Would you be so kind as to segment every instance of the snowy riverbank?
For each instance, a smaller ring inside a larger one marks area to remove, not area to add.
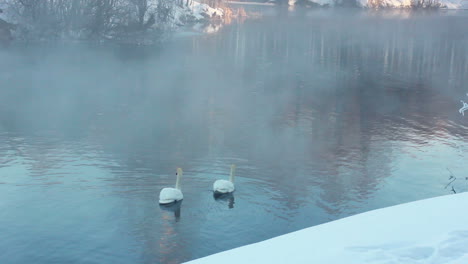
[[[25,7],[19,2],[0,3],[0,29],[9,35],[13,34],[16,39],[48,40],[53,39],[115,39],[142,42],[153,42],[158,36],[179,30],[188,26],[203,24],[220,23],[226,14],[222,8],[213,8],[207,4],[195,1],[184,1],[180,2],[151,0],[144,2],[137,2],[129,0],[115,3],[108,7],[108,14],[104,17],[99,17],[101,13],[92,13],[96,8],[88,8],[91,13],[83,13],[82,6],[73,12],[57,4],[50,4],[50,6]],[[41,11],[43,15],[39,17],[33,17],[29,14]],[[8,25],[17,25],[16,30],[12,30],[1,24]],[[55,16],[61,12],[65,14],[61,16]],[[103,21],[99,26],[95,21]]]
[[[357,0],[361,6],[366,7],[370,7],[372,2],[378,2],[383,6],[398,8],[409,8],[414,0]],[[437,1],[440,3],[441,8],[452,9],[467,9],[468,7],[468,1],[464,0],[441,0]]]
[[[375,5],[392,8],[407,8],[411,7],[412,0],[355,0],[360,6],[365,8],[370,7],[370,8],[375,7]],[[439,1],[441,8],[452,9],[468,9],[468,0],[441,0]],[[326,6],[332,6],[335,4],[335,0],[309,0],[309,1],[319,5]],[[293,5],[300,0],[289,0],[289,5]]]
[[[173,23],[177,25],[183,25],[188,22],[197,21],[204,21],[214,19],[222,19],[224,16],[224,10],[220,8],[214,8],[206,4],[193,1],[189,3],[189,5],[184,7],[176,6],[174,7],[173,16]]]
[[[192,264],[236,263],[325,263],[370,264],[391,263],[420,264],[426,263],[439,264],[445,263],[458,264],[468,264],[468,215],[466,211],[468,204],[468,192],[460,194],[443,196],[376,210],[301,230],[254,244],[245,246],[188,262]]]

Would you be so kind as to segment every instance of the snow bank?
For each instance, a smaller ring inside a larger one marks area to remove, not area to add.
[[[444,0],[440,2],[442,3],[442,5],[449,9],[468,9],[468,1],[466,0]]]
[[[2,3],[1,3],[2,1],[0,0],[0,8],[3,12],[4,13],[0,13],[0,18],[3,19],[8,22],[12,22],[12,17],[10,13],[7,5],[6,2]]]
[[[224,10],[220,8],[213,8],[206,4],[197,2],[192,0],[189,5],[185,7],[175,6],[174,9],[174,19],[176,24],[182,25],[190,21],[199,21],[213,19],[218,18],[222,18],[224,15]]]
[[[463,9],[468,8],[468,1],[466,0],[440,0],[439,2],[443,8],[452,9]],[[380,3],[384,6],[392,7],[397,8],[407,8],[411,6],[411,0],[379,0]],[[371,5],[372,0],[358,0],[359,4],[364,7],[367,7]]]
[[[446,263],[455,264],[468,264],[468,214],[465,210],[468,206],[468,193],[461,193],[414,202],[372,211],[309,228],[250,245],[227,251],[196,260],[187,262],[192,264],[265,263],[325,263],[370,264],[390,263],[421,264],[425,263],[438,264]]]
[[[376,2],[377,1],[383,6],[398,8],[407,8],[411,6],[411,0],[357,0],[358,4],[364,7],[368,7],[372,6],[372,2]],[[439,0],[443,8],[452,9],[468,9],[468,0]],[[323,6],[328,5],[333,6],[335,2],[334,0],[309,0],[312,2]],[[289,0],[289,5],[294,5],[298,0]]]

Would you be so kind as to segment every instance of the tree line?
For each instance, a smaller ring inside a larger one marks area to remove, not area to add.
[[[67,35],[87,37],[98,37],[108,35],[119,35],[134,32],[144,31],[152,27],[162,27],[172,22],[174,8],[178,6],[182,7],[190,5],[193,0],[11,0],[8,4],[9,13],[13,14],[16,20],[21,26],[21,30],[26,34],[31,33],[36,35],[49,37],[54,36]]]
[[[409,4],[409,7],[414,8],[429,8],[427,9],[434,8],[440,8],[441,4],[439,0],[411,0]],[[381,8],[390,7],[387,2],[388,1],[382,0],[368,0],[368,6],[374,8]]]

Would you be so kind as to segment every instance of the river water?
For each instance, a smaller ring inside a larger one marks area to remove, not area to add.
[[[16,44],[0,50],[0,263],[178,263],[370,210],[421,199],[467,190],[468,118],[458,113],[462,100],[468,99],[468,12],[427,13],[334,11],[320,10],[308,12],[273,12],[260,19],[232,23],[211,34],[184,34],[158,46],[76,43],[54,43]],[[157,202],[160,188],[174,186],[176,167],[183,168],[182,188],[185,198],[179,207],[160,207]],[[232,196],[215,200],[210,187],[216,179],[227,179],[231,163],[237,165],[236,190]],[[449,187],[449,169],[457,179]]]

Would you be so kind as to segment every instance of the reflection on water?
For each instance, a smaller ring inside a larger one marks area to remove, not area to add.
[[[321,11],[276,17],[230,25],[211,35],[180,38],[163,47],[139,47],[81,44],[47,44],[11,47],[0,50],[0,234],[0,263],[69,263],[178,263],[375,208],[449,193],[446,166],[456,175],[462,175],[468,166],[463,162],[467,148],[467,119],[458,113],[460,99],[466,94],[468,79],[468,16],[464,13],[413,15],[407,17],[359,12],[349,13]],[[184,194],[183,207],[160,208],[157,200],[160,188],[173,185],[173,172],[179,166],[185,171],[181,184]],[[214,180],[226,176],[226,168],[237,163],[236,193],[231,196],[214,199],[211,187]]]
[[[234,208],[235,201],[234,194],[232,193],[227,193],[221,194],[223,193],[218,193],[214,192],[213,195],[213,199],[214,197],[215,201],[223,202],[228,205],[229,210]]]
[[[178,201],[180,202],[170,203],[172,204],[162,205],[160,203],[160,208],[161,210],[173,213],[174,217],[176,222],[180,221],[181,213],[181,207],[182,201]],[[163,216],[163,218],[167,218],[165,217]]]

